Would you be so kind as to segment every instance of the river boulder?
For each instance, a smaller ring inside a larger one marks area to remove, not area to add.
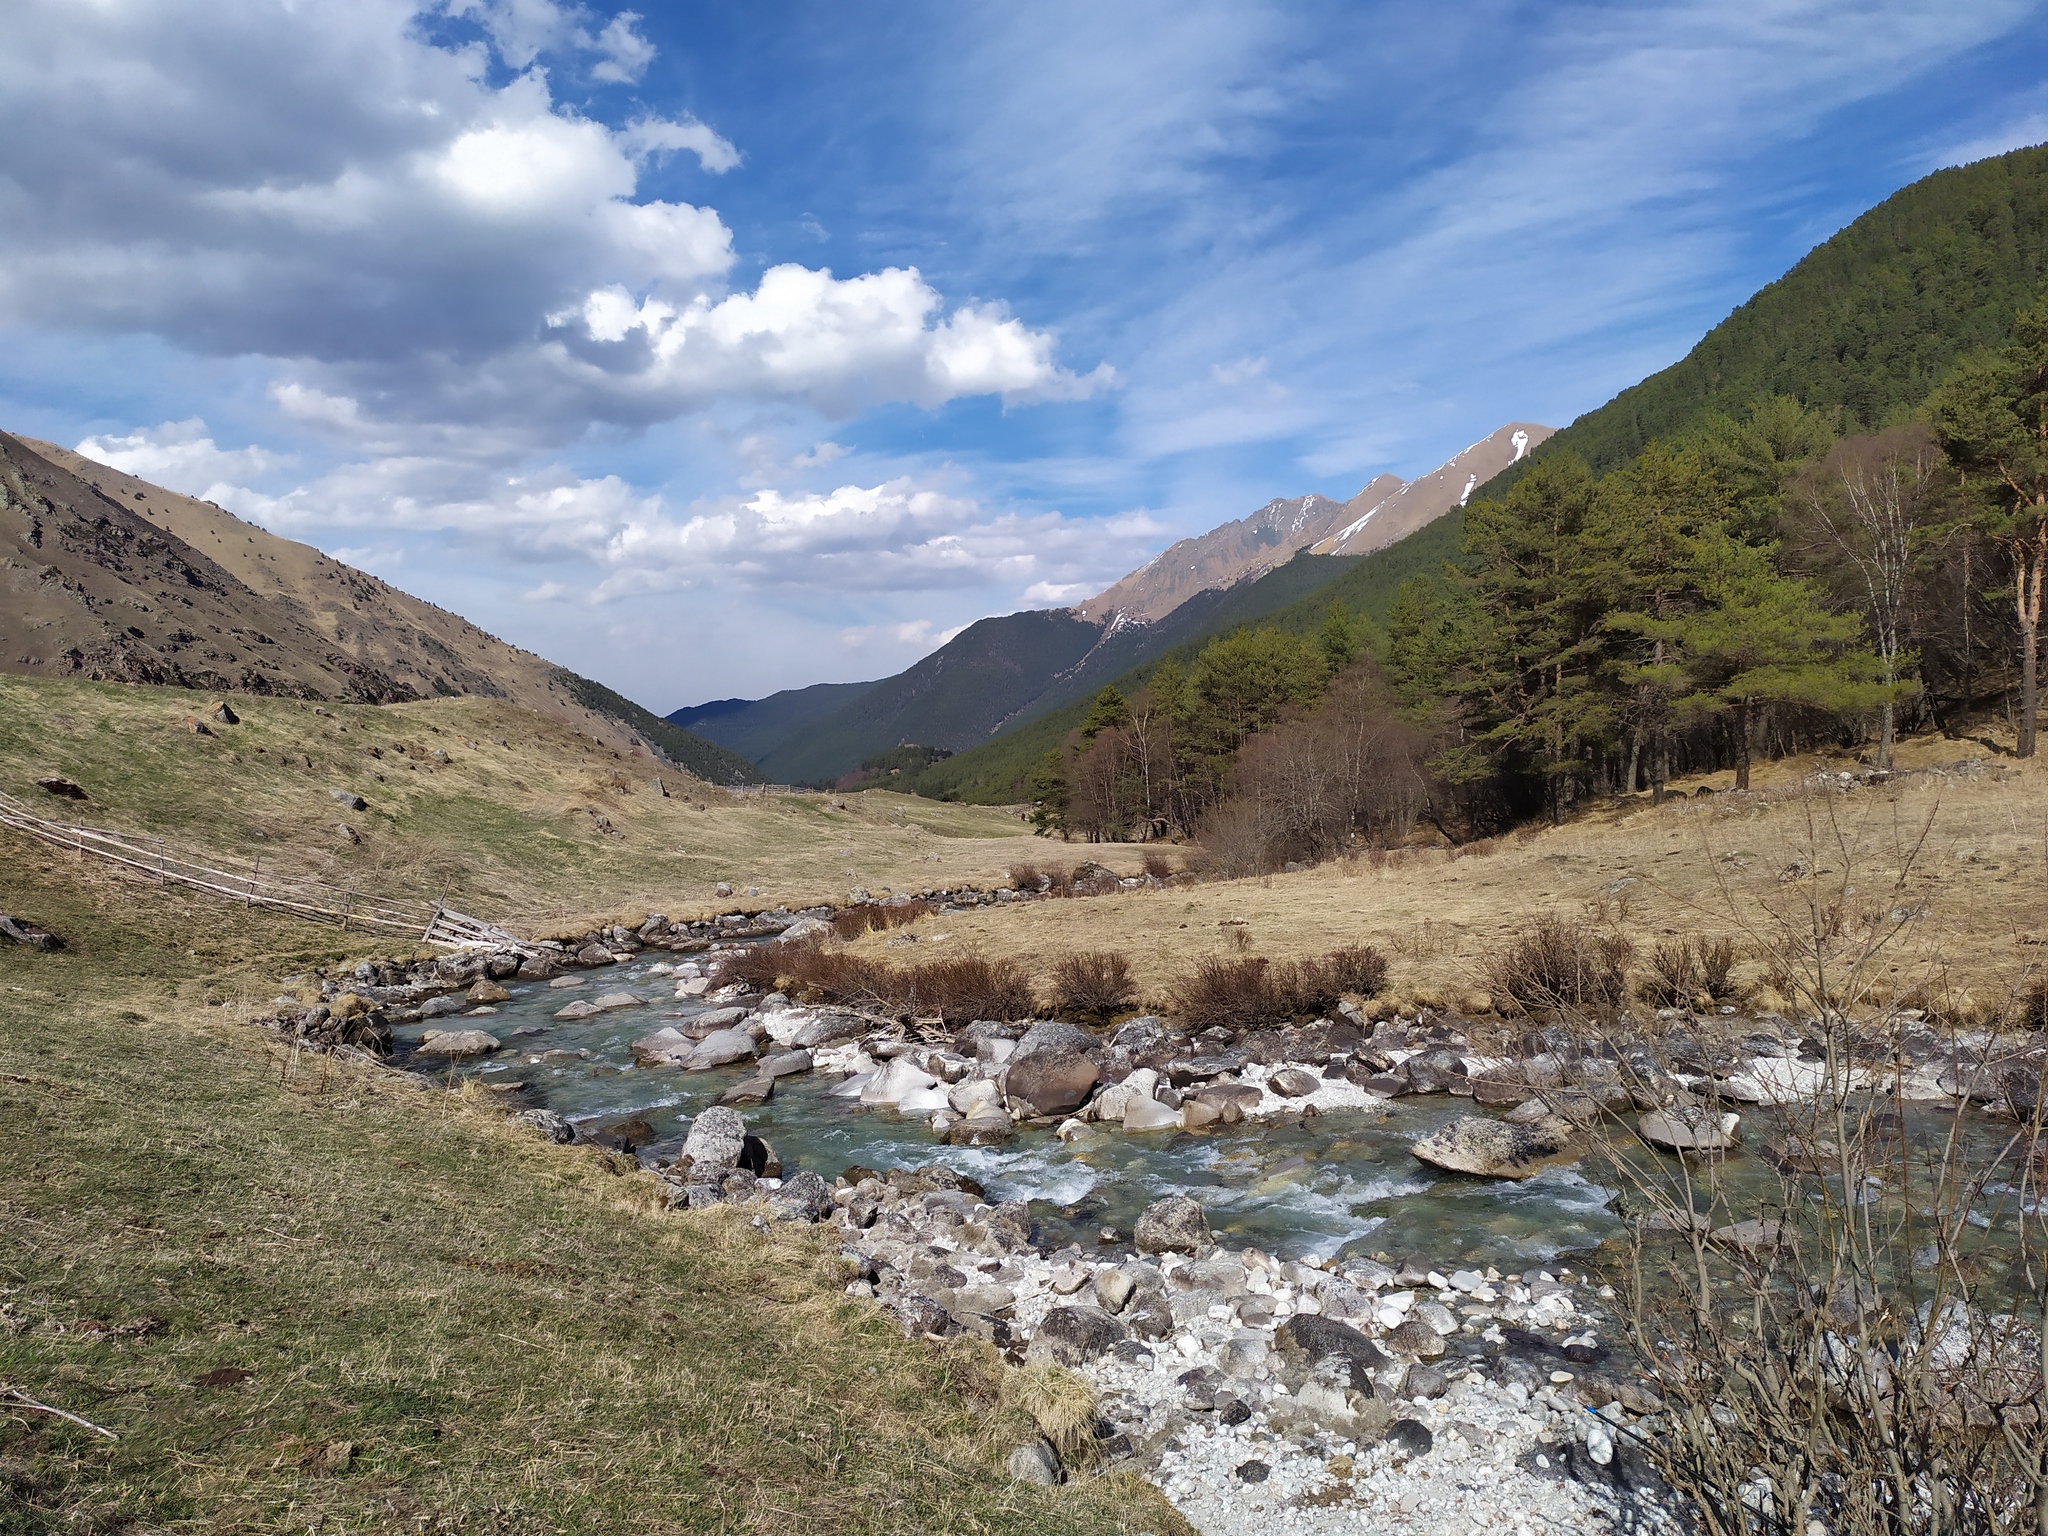
[[[1560,1127],[1548,1121],[1524,1126],[1479,1116],[1464,1116],[1412,1144],[1410,1153],[1422,1162],[1441,1169],[1483,1177],[1523,1179],[1540,1172],[1544,1159],[1562,1151],[1565,1141]]]
[[[700,1174],[731,1169],[738,1164],[746,1137],[745,1119],[737,1112],[729,1108],[715,1106],[704,1109],[694,1120],[679,1156],[690,1159],[694,1173]]]
[[[1139,1217],[1134,1230],[1134,1244],[1140,1252],[1152,1253],[1179,1252],[1193,1253],[1213,1245],[1213,1238],[1204,1212],[1200,1204],[1188,1196],[1167,1196],[1148,1205]]]
[[[1713,1152],[1726,1150],[1734,1145],[1739,1116],[1731,1111],[1715,1114],[1701,1106],[1674,1106],[1642,1114],[1638,1121],[1638,1133],[1646,1143],[1661,1150],[1679,1152]]]
[[[752,1036],[741,1029],[718,1030],[698,1042],[695,1048],[680,1064],[684,1071],[709,1070],[752,1058],[756,1053],[756,1044]]]
[[[467,1059],[492,1053],[500,1049],[500,1041],[480,1029],[430,1033],[417,1047],[417,1054],[441,1057],[447,1059]]]
[[[1097,1058],[1103,1047],[1097,1038],[1074,1025],[1058,1021],[1045,1021],[1033,1026],[1016,1045],[1008,1060],[1007,1093],[1030,1106],[1035,1114],[1043,1116],[1069,1113],[1083,1105],[1100,1077]]]

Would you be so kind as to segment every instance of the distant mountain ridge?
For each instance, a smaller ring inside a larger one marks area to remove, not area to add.
[[[210,503],[180,495],[53,444],[0,434],[0,668],[11,672],[376,703],[465,694],[505,698],[626,752],[655,751],[714,783],[757,782],[759,774],[743,756],[663,722],[631,701],[307,545],[281,538]]]
[[[679,709],[665,717],[747,756],[771,781],[820,782],[837,779],[867,758],[910,742],[958,753],[1055,712],[1168,651],[1300,600],[1341,577],[1357,560],[1456,509],[1464,493],[1550,435],[1552,428],[1510,422],[1414,483],[1382,474],[1345,503],[1316,493],[1273,500],[1251,515],[1181,541],[1090,600],[1066,610],[1033,610],[981,620],[899,675],[869,683],[814,685],[753,700],[725,699]]]

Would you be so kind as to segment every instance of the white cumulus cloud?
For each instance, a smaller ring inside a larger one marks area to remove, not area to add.
[[[196,417],[124,434],[87,437],[76,445],[76,451],[87,458],[181,493],[203,499],[220,499],[216,493],[231,494],[236,482],[261,477],[291,462],[285,457],[256,446],[226,450],[217,445],[203,420]]]

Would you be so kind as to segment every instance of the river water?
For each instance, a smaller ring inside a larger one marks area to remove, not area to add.
[[[742,1110],[750,1129],[771,1143],[787,1170],[810,1169],[830,1180],[853,1164],[881,1170],[939,1162],[980,1182],[994,1199],[1030,1201],[1043,1237],[1094,1245],[1105,1225],[1126,1240],[1142,1207],[1166,1194],[1190,1194],[1204,1206],[1220,1241],[1292,1257],[1378,1252],[1423,1256],[1441,1268],[1493,1265],[1511,1271],[1593,1248],[1624,1231],[1612,1190],[1587,1175],[1593,1164],[1552,1167],[1522,1183],[1445,1174],[1414,1159],[1408,1145],[1453,1118],[1485,1112],[1463,1097],[1404,1097],[1367,1109],[1329,1111],[1296,1127],[1243,1125],[1196,1133],[1127,1133],[1115,1125],[1093,1126],[1069,1144],[1048,1130],[1024,1129],[1001,1147],[947,1147],[924,1120],[829,1095],[841,1078],[827,1073],[783,1078],[770,1102]],[[503,1042],[498,1054],[451,1067],[417,1058],[414,1069],[527,1084],[518,1105],[551,1108],[586,1129],[638,1118],[654,1129],[656,1150],[676,1151],[691,1119],[752,1070],[748,1066],[685,1074],[672,1067],[635,1067],[630,1043],[707,1006],[671,996],[676,979],[654,972],[650,956],[596,972],[574,989],[522,982],[492,1014],[401,1026],[396,1031],[401,1059],[430,1028],[481,1027]],[[1739,1148],[1725,1163],[1724,1178],[1737,1195],[1767,1202],[1780,1183],[1757,1159]],[[552,1017],[570,1002],[619,991],[634,992],[645,1004],[569,1023]],[[1987,1145],[2004,1133],[1978,1119],[1970,1137]],[[1947,1112],[1927,1109],[1928,1131],[1938,1142]],[[1762,1115],[1750,1113],[1750,1140],[1760,1137]]]

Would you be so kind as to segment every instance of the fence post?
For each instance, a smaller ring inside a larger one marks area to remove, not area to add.
[[[260,869],[260,856],[252,862],[252,873],[249,879],[249,887],[245,902],[245,911],[253,906],[253,896],[255,892],[257,874]]]
[[[160,886],[167,884],[167,878],[164,840],[159,836],[159,880]]]
[[[341,920],[341,930],[346,933],[352,902],[353,893],[352,888],[345,893],[344,907]]]

